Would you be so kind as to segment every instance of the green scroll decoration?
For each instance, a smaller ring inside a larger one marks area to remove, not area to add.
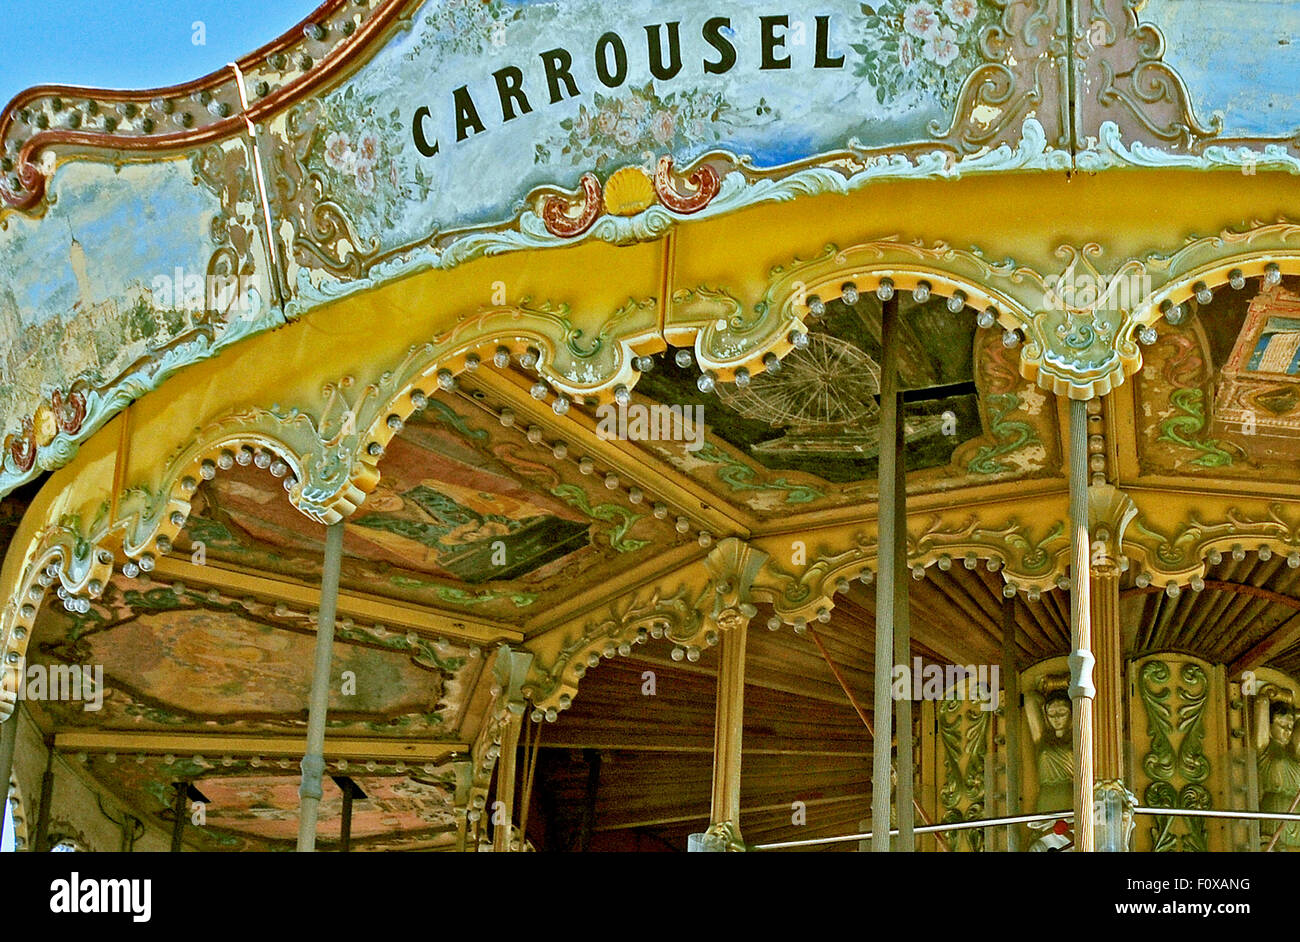
[[[991,713],[963,700],[952,698],[939,703],[937,711],[939,740],[943,749],[945,778],[938,794],[943,811],[939,824],[981,819],[984,815],[985,797],[984,759],[987,748]],[[984,831],[977,828],[944,834],[952,847],[961,849],[963,836],[969,851],[984,851]]]
[[[1204,784],[1211,774],[1211,764],[1203,749],[1205,734],[1205,708],[1208,694],[1209,680],[1203,668],[1196,663],[1186,662],[1180,667],[1178,685],[1168,685],[1173,672],[1167,662],[1152,659],[1142,667],[1139,677],[1139,692],[1147,715],[1150,744],[1142,763],[1143,770],[1152,781],[1145,790],[1143,800],[1150,807],[1197,810],[1209,809],[1212,797]],[[1209,850],[1207,829],[1204,818],[1161,816],[1149,827],[1153,850],[1157,852],[1203,852]],[[1176,833],[1175,828],[1181,820],[1186,829]],[[1174,745],[1174,736],[1180,736],[1178,746]]]
[[[968,471],[978,474],[994,474],[1016,470],[1011,466],[997,459],[1003,456],[1012,453],[1024,446],[1040,443],[1035,428],[1027,422],[1007,420],[1008,416],[1021,407],[1021,401],[1015,393],[996,393],[988,396],[989,429],[998,441],[995,445],[982,446],[968,464]]]
[[[761,482],[753,468],[726,454],[711,443],[705,442],[694,456],[711,464],[720,465],[716,470],[717,477],[733,491],[786,491],[786,504],[799,504],[808,503],[827,495],[817,488],[802,484],[791,484],[783,477]]]
[[[1215,439],[1195,437],[1205,430],[1207,423],[1204,404],[1204,392],[1198,388],[1177,389],[1170,395],[1170,403],[1180,414],[1169,417],[1159,425],[1160,431],[1157,441],[1171,442],[1197,452],[1200,456],[1191,460],[1190,465],[1203,468],[1215,468],[1231,466],[1233,462],[1233,455],[1223,448],[1223,443]]]
[[[550,490],[551,494],[576,507],[591,518],[613,524],[609,532],[610,545],[619,553],[633,552],[651,545],[649,540],[629,539],[627,535],[632,528],[644,515],[634,513],[619,505],[611,503],[593,505],[583,489],[573,484],[560,484]]]

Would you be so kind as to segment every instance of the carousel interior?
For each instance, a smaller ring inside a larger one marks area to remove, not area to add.
[[[501,684],[491,665],[502,642],[520,649],[578,619],[600,621],[648,604],[636,591],[704,558],[727,531],[787,548],[793,569],[827,523],[860,518],[877,497],[881,301],[866,295],[833,301],[808,321],[808,343],[747,385],[699,391],[687,350],[649,358],[625,410],[702,407],[703,428],[672,440],[631,441],[600,435],[597,407],[579,404],[563,420],[528,394],[534,379],[520,364],[466,376],[453,394],[426,400],[385,447],[380,484],[346,523],[328,730],[320,846],[337,850],[345,788],[354,788],[350,849],[463,849],[469,800],[454,764],[472,753]],[[150,572],[121,568],[86,612],[43,605],[28,654],[33,666],[103,664],[102,710],[76,703],[30,702],[30,712],[66,766],[143,822],[170,828],[175,781],[193,786],[206,804],[206,824],[186,829],[186,843],[197,850],[290,849],[296,832],[300,748],[322,561],[322,530],[287,501],[282,462],[247,448],[197,487],[188,520]],[[679,851],[709,824],[718,664],[717,647],[681,645],[651,627],[592,652],[578,695],[526,721],[520,747],[515,845],[534,849]],[[1179,326],[1163,324],[1138,376],[1088,411],[1092,481],[1195,503],[1300,489],[1300,383],[1286,314],[1300,305],[1300,285],[1292,279],[1222,291]],[[793,629],[758,604],[745,649],[741,824],[749,844],[854,834],[870,823],[876,589],[869,577],[840,581],[832,610]],[[1020,376],[1014,351],[941,298],[902,300],[905,457],[913,555],[938,527],[937,507],[974,530],[987,507],[1059,508],[1066,495],[1062,406]],[[1229,549],[1211,552],[1205,576],[1175,595],[1121,563],[1120,620],[1125,660],[1205,666],[1220,689],[1184,706],[1173,729],[1200,723],[1202,743],[1180,743],[1184,756],[1203,755],[1216,800],[1233,799],[1229,731],[1249,724],[1224,686],[1262,668],[1287,695],[1300,671],[1300,557],[1234,538]],[[1006,600],[997,558],[969,552],[913,568],[908,665],[1013,665],[1040,688],[1070,649],[1068,579]],[[913,724],[918,808],[931,821],[969,820],[1007,809],[1007,723],[1021,705],[949,702],[917,704]],[[1029,525],[1022,552],[1047,559],[1061,541],[1061,527]],[[1163,839],[1245,845],[1245,833],[1213,828]],[[954,850],[997,845],[1005,828],[949,835]],[[1246,395],[1259,405],[1261,427],[1246,435],[1234,410]],[[40,482],[4,501],[9,535]],[[495,807],[497,780],[472,788],[480,810]],[[1291,353],[1281,368],[1264,363],[1280,340]],[[1140,771],[1156,752],[1149,750],[1126,758]],[[696,519],[667,511],[691,501]],[[1273,509],[1272,529],[1291,528]],[[1032,776],[1021,806],[1033,803]]]

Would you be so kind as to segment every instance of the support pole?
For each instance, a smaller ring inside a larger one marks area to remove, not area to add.
[[[45,767],[41,783],[38,815],[35,839],[33,843],[33,850],[37,852],[47,852],[49,848],[49,840],[50,808],[52,796],[54,775],[53,771],[54,749],[53,737],[49,737],[46,741],[47,754]]]
[[[911,672],[909,580],[905,575],[907,554],[906,546],[907,530],[906,484],[903,417],[903,402],[901,391],[895,390],[895,457],[894,465],[895,479],[894,528],[895,564],[896,577],[894,581],[894,663],[906,673]],[[901,698],[894,702],[897,744],[895,813],[898,832],[896,849],[901,852],[915,852],[913,797],[914,783],[914,767],[912,725],[912,698]]]
[[[714,758],[710,823],[710,831],[730,827],[732,835],[738,837],[740,822],[740,787],[744,701],[745,658],[748,624],[745,620],[740,625],[721,632],[719,665],[716,697]]]
[[[1002,602],[1002,663],[1001,668],[1004,696],[1004,707],[1006,751],[1006,813],[1009,818],[1020,815],[1020,794],[1021,788],[1020,765],[1020,723],[1021,713],[1015,614],[1016,598],[1004,596]],[[1007,827],[1006,846],[1008,852],[1018,852],[1020,848],[1020,827],[1014,824]]]
[[[173,805],[173,812],[174,816],[170,852],[175,853],[181,853],[187,808],[187,783],[177,781],[173,786],[175,793]]]
[[[517,757],[523,714],[511,711],[503,731],[497,766],[496,798],[491,819],[496,822],[493,840],[493,852],[508,852],[510,848],[511,833],[513,828]]]
[[[1069,660],[1071,672],[1070,697],[1073,703],[1074,789],[1074,844],[1077,852],[1090,852],[1095,849],[1093,811],[1093,702],[1095,691],[1092,685],[1093,656],[1092,652],[1090,586],[1090,541],[1088,507],[1088,472],[1086,403],[1072,398],[1069,403],[1070,436],[1069,505],[1072,542],[1071,588],[1070,593],[1072,650]]]
[[[300,789],[300,815],[297,846],[299,852],[315,851],[316,827],[325,765],[323,755],[325,730],[330,684],[330,674],[344,531],[344,523],[340,521],[327,527],[322,575],[321,596],[309,708],[306,751],[301,764],[302,778]]]
[[[350,779],[343,790],[342,816],[340,838],[340,852],[346,853],[350,852],[351,830],[354,792]]]
[[[878,539],[879,555],[876,599],[874,711],[876,735],[873,751],[872,801],[872,852],[890,851],[891,754],[893,710],[892,689],[892,670],[894,663],[894,625],[899,576],[903,561],[898,558],[898,473],[901,418],[897,376],[898,348],[898,300],[895,294],[882,304],[882,358],[880,374],[880,449],[878,469]]]
[[[809,632],[829,669],[864,725],[873,742],[873,750],[875,746],[875,734],[873,726],[862,707],[853,694],[843,675],[831,658],[818,633],[810,627]],[[913,794],[910,804],[913,811],[927,826],[933,824]],[[946,852],[951,850],[943,834],[936,831],[933,832],[940,849]]]

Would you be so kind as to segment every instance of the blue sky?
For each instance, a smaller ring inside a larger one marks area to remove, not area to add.
[[[20,91],[35,84],[56,83],[115,88],[142,88],[171,85],[200,77],[253,50],[292,27],[319,5],[319,0],[3,0],[4,53],[0,73],[0,105],[7,103]],[[203,44],[196,44],[196,22],[203,23]]]

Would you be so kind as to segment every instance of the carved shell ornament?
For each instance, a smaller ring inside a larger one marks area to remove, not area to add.
[[[583,174],[577,191],[547,195],[542,199],[539,213],[548,232],[562,238],[574,238],[588,231],[601,215],[632,216],[658,204],[679,215],[690,215],[704,210],[721,191],[721,176],[710,163],[702,163],[685,175],[674,173],[672,156],[660,157],[653,178],[639,167],[623,167],[611,175],[603,186],[594,173]]]

